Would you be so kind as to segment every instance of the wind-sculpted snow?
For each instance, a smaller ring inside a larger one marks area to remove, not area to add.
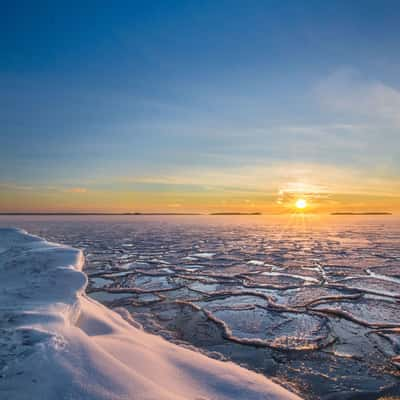
[[[194,346],[214,358],[234,361],[269,376],[274,376],[285,386],[298,390],[307,399],[376,399],[380,396],[400,393],[399,369],[400,365],[400,220],[377,217],[371,219],[334,217],[325,223],[287,225],[283,220],[261,220],[254,217],[222,219],[201,217],[179,218],[122,217],[70,222],[23,222],[23,226],[52,240],[68,244],[83,250],[86,257],[85,271],[89,276],[88,295],[112,308],[123,308],[148,331],[185,346]]]
[[[266,400],[301,399],[259,374],[244,369],[232,363],[213,360],[197,352],[182,348],[167,342],[162,338],[145,333],[126,311],[120,310],[121,315],[86,297],[83,291],[87,282],[86,275],[81,272],[83,257],[79,250],[46,242],[40,238],[15,229],[0,229],[0,302],[1,306],[0,355],[0,398],[7,400],[101,400],[115,399],[138,400],[227,400],[231,399]],[[138,296],[154,296],[146,294]]]

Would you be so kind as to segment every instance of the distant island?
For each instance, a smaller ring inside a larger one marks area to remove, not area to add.
[[[329,215],[392,215],[392,213],[390,212],[333,212]]]
[[[198,213],[142,213],[138,212],[126,213],[111,213],[81,212],[82,213],[76,212],[26,212],[11,212],[7,213],[0,213],[0,215],[15,216],[131,216],[129,215],[136,216],[146,215],[150,216],[153,215],[157,216],[168,215],[174,216],[185,215],[205,215]]]
[[[250,213],[242,212],[214,212],[216,213],[211,213],[208,215],[262,215],[262,213],[260,212],[248,212]]]

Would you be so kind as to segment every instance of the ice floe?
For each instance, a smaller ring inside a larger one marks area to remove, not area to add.
[[[213,360],[199,353],[172,344],[159,337],[143,332],[126,314],[127,322],[121,316],[86,296],[84,292],[87,281],[85,274],[81,272],[83,261],[82,253],[72,248],[53,244],[19,230],[1,229],[0,234],[0,248],[5,249],[0,255],[0,295],[2,327],[0,333],[1,344],[0,349],[1,371],[0,390],[2,397],[15,400],[36,399],[46,400],[63,399],[107,400],[112,399],[168,399],[172,400],[207,399],[245,399],[249,400],[274,399],[295,399],[299,398],[261,375],[247,370],[232,363]]]

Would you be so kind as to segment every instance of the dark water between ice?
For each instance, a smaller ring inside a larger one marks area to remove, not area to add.
[[[86,258],[85,272],[90,276],[89,292],[92,297],[112,308],[124,306],[149,331],[163,336],[174,342],[194,345],[216,358],[229,359],[272,377],[308,399],[377,399],[382,396],[400,394],[400,219],[393,216],[356,217],[352,216],[298,217],[241,216],[223,217],[212,216],[186,217],[0,217],[0,225],[19,226],[53,241],[65,243],[84,250]]]

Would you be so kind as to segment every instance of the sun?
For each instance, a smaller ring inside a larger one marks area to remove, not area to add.
[[[305,209],[307,206],[307,201],[305,199],[301,198],[299,198],[298,200],[297,198],[295,205],[297,209]]]

